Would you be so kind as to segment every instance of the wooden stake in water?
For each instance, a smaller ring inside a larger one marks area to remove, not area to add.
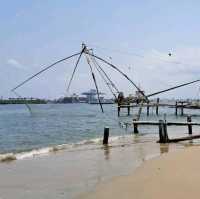
[[[103,144],[103,145],[107,145],[108,144],[109,134],[109,127],[105,127],[104,130]]]
[[[168,143],[169,140],[167,130],[167,126],[166,121],[160,120],[159,121],[159,138],[160,138],[159,142],[162,143]]]
[[[188,131],[189,135],[192,135],[192,125],[190,124],[188,124]],[[191,116],[187,116],[187,122],[190,123],[192,122],[192,120]]]
[[[138,134],[139,133],[138,128],[138,124],[133,123],[134,128],[134,134]],[[137,119],[133,119],[133,122],[136,121],[137,121]]]
[[[161,99],[157,98],[156,109],[156,115],[158,115],[159,105],[159,100]]]

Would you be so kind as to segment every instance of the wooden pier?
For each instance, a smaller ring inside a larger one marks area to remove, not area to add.
[[[138,126],[146,125],[153,126],[158,126],[159,134],[159,143],[167,143],[183,141],[195,139],[200,139],[200,135],[192,135],[192,126],[200,126],[200,123],[196,122],[192,122],[192,120],[191,116],[188,116],[186,122],[168,122],[164,120],[154,121],[139,121],[133,120],[134,133],[137,134],[139,133]],[[188,132],[189,136],[182,137],[178,138],[173,138],[171,139],[168,137],[167,126],[187,126],[188,128]]]
[[[159,115],[159,108],[162,107],[174,108],[175,110],[175,115],[179,115],[178,114],[181,116],[185,115],[184,114],[184,109],[200,109],[200,105],[193,105],[187,101],[180,101],[180,100],[175,102],[175,104],[165,103],[160,103],[160,99],[158,98],[157,97],[156,102],[147,102],[141,106],[146,108],[146,112],[147,116],[149,116],[150,108],[155,108],[155,111],[156,115]],[[125,104],[118,104],[118,116],[122,115],[120,114],[122,109],[127,109],[127,115],[130,116],[131,109],[140,107],[140,104],[135,104],[137,103],[132,104],[129,103]]]

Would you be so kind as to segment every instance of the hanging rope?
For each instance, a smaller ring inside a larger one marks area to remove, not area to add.
[[[145,95],[143,91],[141,91],[139,87],[124,73],[114,65],[105,60],[100,57],[96,56],[98,55],[92,54],[89,52],[85,52],[88,54],[92,56],[105,63],[116,70],[126,78],[139,92],[144,96],[147,101],[148,99],[146,95]]]
[[[102,73],[98,66],[99,65],[95,65],[97,64],[93,61],[92,57],[90,57],[92,62],[93,62],[94,65],[96,69],[105,83],[110,91],[116,100],[117,98],[117,97],[113,90],[112,89],[109,82],[108,83],[105,77]]]
[[[40,71],[28,78],[24,81],[11,90],[11,91],[15,91],[15,90],[23,85],[29,81],[45,71],[49,69],[57,64],[62,62],[73,57],[81,54],[81,52],[79,53],[77,53],[70,56],[62,59],[58,61],[57,61],[54,63],[46,67]]]
[[[96,57],[90,56],[94,63],[95,64],[96,64],[105,76],[110,83],[110,84],[116,91],[116,93],[119,93],[119,90],[118,89],[109,77],[100,65],[95,58]]]
[[[99,91],[96,80],[92,67],[92,64],[91,66],[90,61],[86,54],[85,55],[86,59],[88,64],[89,65],[92,76],[96,89],[98,98],[98,102],[99,102],[102,113],[104,113],[103,107],[101,102],[100,97]]]
[[[82,50],[76,62],[73,72],[67,87],[67,92],[69,92],[70,87],[75,73],[78,65],[80,61],[81,57],[83,53],[86,48],[86,46],[83,46]]]
[[[33,113],[31,108],[28,103],[27,104],[25,99],[25,105],[31,114]],[[13,90],[12,92],[17,96],[17,97],[22,99],[22,98],[17,92]]]

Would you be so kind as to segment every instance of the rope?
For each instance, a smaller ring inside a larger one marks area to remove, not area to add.
[[[102,113],[104,113],[103,107],[100,99],[100,96],[97,84],[95,76],[93,71],[92,66],[90,63],[90,61],[86,54],[85,54],[88,65],[89,65],[93,80],[96,88],[98,99]]]
[[[147,95],[147,97],[149,97],[157,95],[168,91],[176,89],[182,87],[195,83],[200,81],[200,80],[194,80],[196,81],[189,82],[179,85],[173,87],[163,90],[157,92]]]
[[[118,89],[112,81],[108,76],[106,73],[97,61],[93,56],[92,58],[95,63],[103,73],[110,83],[111,86],[115,89],[118,94],[119,92],[119,90]]]
[[[96,55],[92,54],[88,52],[85,52],[88,54],[92,56],[105,63],[116,70],[126,78],[139,92],[144,96],[146,100],[148,100],[147,96],[143,93],[145,92],[142,92],[138,86],[124,73],[114,65],[105,60],[101,58]]]
[[[24,81],[11,90],[11,91],[15,91],[16,89],[20,87],[26,83],[40,74],[54,66],[59,63],[71,58],[80,54],[82,53],[77,53],[75,54],[74,54],[70,56],[57,61],[50,65],[46,67],[40,71],[28,78]]]
[[[86,47],[84,46],[76,62],[73,72],[67,87],[67,92],[69,92],[69,89],[70,87],[75,73],[78,65],[80,61],[82,55]]]
[[[27,104],[25,99],[25,105],[29,111],[31,115],[33,113],[31,108],[28,103]],[[12,92],[18,97],[22,99],[21,95],[20,95],[15,91],[13,90]]]
[[[109,89],[111,93],[112,93],[115,98],[116,99],[117,99],[116,94],[115,94],[110,86],[110,82],[109,84],[106,79],[102,73],[101,72],[98,66],[99,65],[95,65],[97,64],[93,61],[93,59],[90,60],[93,62],[93,63],[96,69],[99,73],[105,83]],[[89,57],[91,58],[93,57]]]

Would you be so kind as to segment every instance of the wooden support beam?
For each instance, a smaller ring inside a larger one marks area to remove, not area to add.
[[[175,109],[175,115],[177,116],[178,109],[177,111],[178,108],[177,107],[178,104],[176,100]]]
[[[118,105],[118,118],[120,115],[120,105]]]
[[[200,135],[189,135],[191,136],[177,138],[169,139],[168,142],[170,143],[174,143],[172,142],[176,143],[174,142],[184,141],[196,139],[200,139]]]
[[[187,116],[187,122],[189,123],[188,126],[188,134],[191,135],[192,135],[192,125],[190,124],[192,121],[192,120],[191,116]]]
[[[140,125],[159,125],[159,122],[155,121],[133,121],[133,123]],[[188,122],[166,122],[167,126],[188,126]],[[196,126],[200,126],[200,123],[196,122],[190,122],[190,125],[194,126],[194,125]]]
[[[109,128],[107,127],[105,127],[104,130],[103,145],[107,145],[108,144],[109,134]]]
[[[138,124],[136,123],[134,123],[134,121],[138,121],[135,119],[133,119],[134,132],[134,134],[138,134],[139,133],[138,128]]]
[[[129,117],[130,115],[130,106],[127,106],[127,111]]]
[[[161,99],[157,98],[156,109],[156,115],[158,115],[159,105],[159,100]]]
[[[181,102],[181,116],[185,115],[184,114],[184,109],[183,102]]]
[[[159,120],[159,143],[168,143],[169,137],[168,139],[167,129],[167,125],[165,121],[161,120]]]
[[[149,116],[149,102],[147,102],[147,116]]]

